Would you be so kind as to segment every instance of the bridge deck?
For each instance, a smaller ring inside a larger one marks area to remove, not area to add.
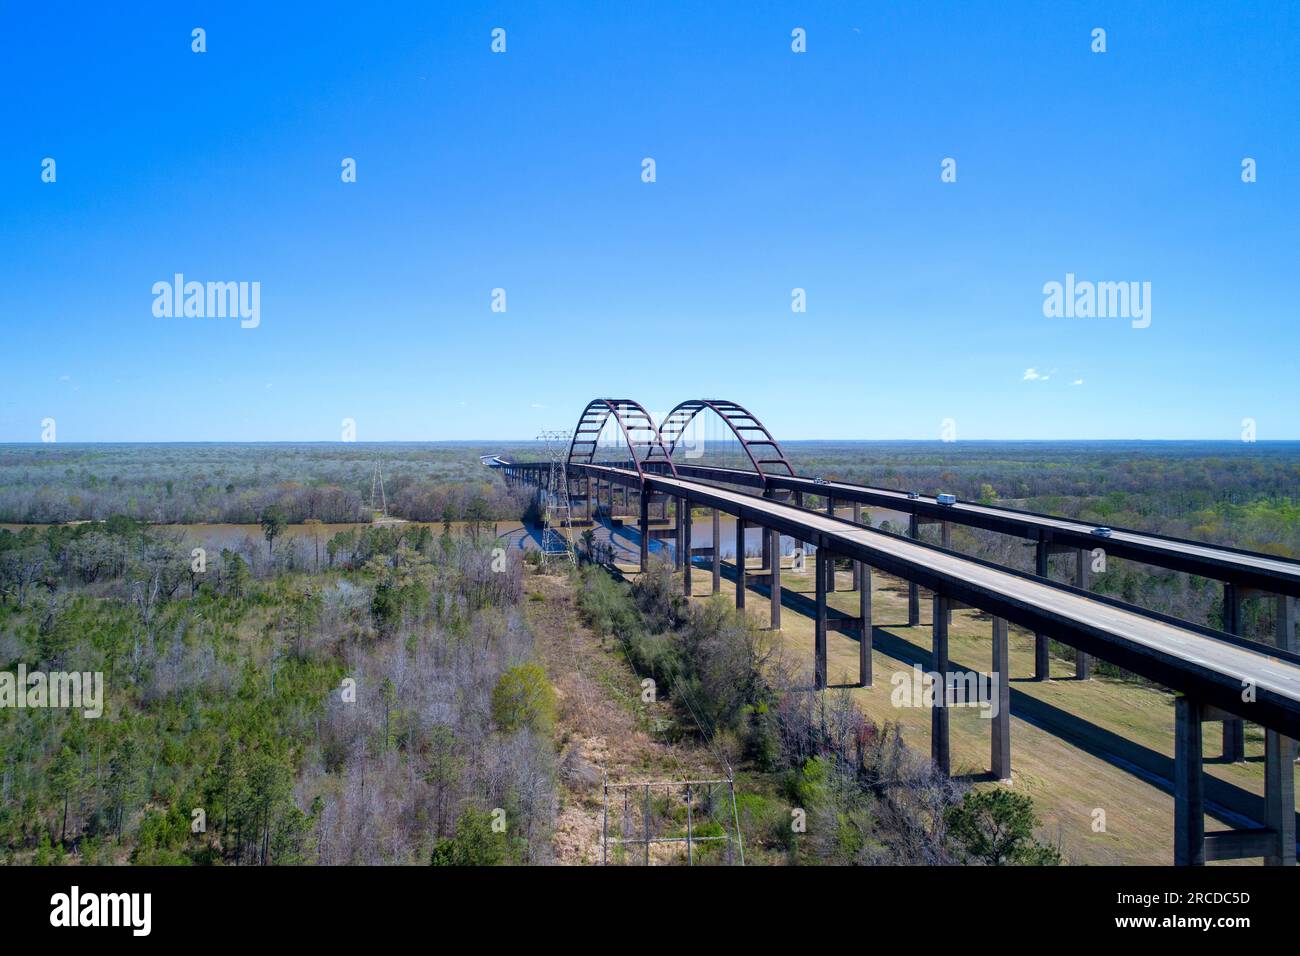
[[[854,501],[934,520],[941,520],[1029,538],[1042,537],[1056,544],[1082,548],[1104,548],[1107,554],[1300,598],[1300,561],[1140,531],[1115,529],[1109,538],[1092,534],[1094,525],[1069,519],[1008,508],[964,502],[949,506],[940,505],[933,496],[910,497],[903,491],[834,481],[821,483],[810,477],[762,476],[746,470],[677,463],[680,477],[759,487],[765,486],[836,498],[845,503]]]
[[[649,475],[644,479],[651,490],[673,494],[738,515],[909,580],[1113,662],[1160,683],[1294,737],[1300,736],[1300,655],[1255,649],[1234,636],[1184,623],[1079,590],[809,510],[692,480]],[[640,484],[641,478],[634,471],[598,466],[584,466],[588,471],[621,483]],[[1243,681],[1255,686],[1255,702],[1242,702]]]

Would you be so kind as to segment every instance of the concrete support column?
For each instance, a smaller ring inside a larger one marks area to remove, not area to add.
[[[919,588],[915,582],[908,581],[908,626],[918,626],[920,621],[920,611]],[[919,532],[919,526],[916,514],[909,515],[908,537],[917,540]]]
[[[1090,553],[1085,549],[1076,549],[1075,587],[1086,591],[1089,587],[1089,569],[1088,560]],[[1076,680],[1090,680],[1092,676],[1092,657],[1081,650],[1076,649]]]
[[[796,507],[804,508],[804,500],[802,491],[794,491],[794,502]],[[807,549],[805,542],[795,539],[795,547],[802,549],[804,554],[807,555]]]
[[[944,520],[940,522],[941,532],[941,546],[946,549],[951,548],[951,525],[949,521]],[[949,628],[951,628],[952,612],[952,603],[950,600],[946,605],[948,616],[948,622]]]
[[[684,594],[689,598],[692,594],[692,578],[691,541],[692,523],[690,502],[684,498],[680,499],[682,509],[680,521],[682,530],[682,552],[684,564],[683,569],[683,586]]]
[[[1199,704],[1184,697],[1175,699],[1175,759],[1174,763],[1175,833],[1174,865],[1187,866],[1199,866],[1205,864],[1204,831],[1204,785],[1202,771],[1202,724]]]
[[[721,569],[721,526],[719,510],[715,507],[712,512],[712,594],[720,593]]]
[[[826,585],[826,589],[829,593],[835,591],[835,555],[828,550],[824,564],[824,574]],[[819,551],[824,550],[819,547]]]
[[[1265,789],[1266,818],[1265,825],[1276,832],[1275,844],[1272,852],[1265,855],[1265,865],[1295,866],[1296,862],[1295,835],[1295,800],[1294,765],[1296,754],[1296,742],[1271,730],[1266,730],[1265,759],[1266,784]]]
[[[872,686],[873,679],[872,666],[873,634],[872,613],[871,568],[861,562],[854,561],[854,574],[859,592],[859,615],[861,622],[859,649],[859,685],[865,687]]]
[[[649,545],[650,539],[649,516],[649,497],[643,484],[639,493],[639,517],[640,551],[640,567],[643,572],[648,570],[649,562]]]
[[[765,532],[768,542],[771,556],[770,573],[770,627],[774,630],[779,630],[781,626],[781,577],[780,532],[774,529],[770,529]]]
[[[737,515],[736,524],[736,553],[735,564],[737,573],[736,578],[736,609],[744,609],[745,605],[746,577],[746,563],[745,542],[746,522],[743,517]]]
[[[1236,718],[1223,721],[1223,757],[1226,762],[1244,762],[1244,722]],[[1236,585],[1225,582],[1223,593],[1225,631],[1240,636],[1242,632],[1241,611],[1241,597]]]
[[[585,516],[586,520],[590,522],[593,518],[592,493],[592,483],[591,478],[588,474],[584,479]]]
[[[833,593],[836,589],[835,576],[835,566],[833,556],[827,561],[827,567],[826,571],[827,579],[827,590]],[[834,498],[828,494],[826,501],[826,512],[828,516],[835,517],[835,505]]]
[[[674,571],[679,572],[683,570],[682,556],[683,552],[683,525],[684,499],[674,496],[675,510],[676,508],[674,531]]]
[[[995,779],[1006,782],[1011,780],[1010,701],[1008,627],[1005,619],[993,617],[992,666],[991,678],[995,685],[997,711],[991,722],[991,769]]]
[[[934,594],[932,616],[933,624],[932,671],[936,676],[936,685],[934,689],[934,705],[932,709],[932,759],[938,769],[946,776],[950,771],[950,754],[948,692],[949,647],[947,599],[938,594]]]
[[[1049,639],[1046,634],[1035,633],[1035,665],[1034,680],[1039,681],[1045,681],[1050,679]],[[1036,544],[1035,565],[1035,573],[1041,577],[1048,578],[1048,559],[1049,551],[1047,542],[1040,539]]]
[[[854,567],[853,582],[852,586],[854,590],[858,590],[862,587],[861,573],[863,569],[863,565],[859,562],[854,562]],[[852,520],[856,525],[861,523],[861,502],[854,502],[852,505]]]
[[[827,687],[827,609],[826,566],[828,562],[828,550],[819,546],[816,552],[816,566],[815,570],[816,586],[815,639],[815,661],[814,688],[819,690]]]
[[[760,533],[760,569],[765,570],[769,569],[769,564],[771,557],[770,539],[767,532]],[[772,490],[765,487],[762,497],[770,499],[773,497]],[[776,558],[779,562],[779,553]]]
[[[1280,649],[1293,651],[1297,650],[1297,636],[1296,632],[1297,612],[1297,602],[1295,598],[1284,595],[1276,595],[1276,644]]]
[[[833,556],[828,558],[826,570],[827,585],[827,589],[830,593],[836,590],[835,579],[835,567]],[[835,511],[835,505],[833,497],[828,494],[826,498],[826,512],[828,516],[834,517]]]

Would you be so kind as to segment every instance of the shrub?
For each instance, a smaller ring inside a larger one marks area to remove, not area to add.
[[[970,858],[991,865],[1058,865],[1061,861],[1059,851],[1034,839],[1033,831],[1038,822],[1030,797],[1000,787],[968,791],[962,802],[947,811],[948,834]]]
[[[509,733],[524,727],[545,733],[553,725],[556,711],[555,693],[541,665],[531,662],[512,667],[501,675],[493,691],[491,705],[493,721],[503,732]]]
[[[467,810],[458,818],[454,837],[439,839],[432,852],[430,863],[434,866],[501,866],[507,860],[508,848],[505,834],[492,832],[492,816],[485,811]]]

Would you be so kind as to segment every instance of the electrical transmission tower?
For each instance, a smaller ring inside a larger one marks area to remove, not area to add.
[[[541,548],[545,564],[566,560],[576,568],[577,560],[573,543],[566,531],[572,527],[572,519],[567,474],[568,451],[572,438],[571,433],[557,430],[544,430],[538,436],[538,440],[545,441],[550,465],[547,483],[539,494],[542,519]]]
[[[370,510],[377,520],[387,518],[387,508],[380,462],[376,461],[372,477],[372,486],[370,500]]]

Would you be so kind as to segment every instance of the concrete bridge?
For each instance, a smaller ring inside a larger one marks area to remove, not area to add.
[[[768,585],[772,628],[781,626],[780,535],[815,547],[814,681],[818,689],[826,687],[827,631],[833,627],[859,636],[859,685],[871,685],[871,576],[873,569],[901,578],[909,584],[909,624],[919,624],[920,588],[931,592],[933,602],[932,669],[951,694],[948,630],[953,607],[972,607],[992,615],[992,673],[1000,698],[991,729],[991,767],[995,778],[1011,778],[1007,626],[1012,623],[1036,633],[1036,678],[1046,680],[1049,639],[1076,649],[1080,677],[1088,676],[1091,656],[1101,658],[1175,691],[1174,827],[1175,863],[1186,865],[1255,856],[1275,865],[1295,864],[1294,740],[1300,736],[1300,657],[1295,648],[1295,597],[1300,594],[1300,562],[1118,528],[1102,538],[1080,522],[1021,511],[912,495],[796,474],[777,441],[751,413],[730,400],[696,399],[679,404],[658,425],[640,404],[626,399],[596,399],[584,409],[570,443],[565,467],[572,500],[584,505],[588,524],[603,496],[612,515],[618,490],[626,514],[637,514],[642,570],[648,566],[650,539],[670,533],[685,592],[691,594],[692,507],[713,509],[712,578],[715,593],[721,580],[720,514],[736,518],[736,604],[744,608],[748,586]],[[1228,631],[1198,626],[1087,591],[1085,554],[1100,545],[1111,555],[1215,578],[1224,585]],[[1202,724],[1222,723],[1226,759],[1242,760],[1244,719],[1265,728],[1265,819],[1261,826],[1205,833]],[[1036,574],[1028,574],[960,554],[947,547],[952,523],[1017,535],[1036,542]],[[692,464],[676,453],[690,423],[705,411],[727,424],[753,469],[721,468]],[[1279,602],[1276,647],[1240,637],[1240,601],[1263,594]],[[856,617],[829,618],[826,599],[837,559],[851,561],[860,603]],[[886,507],[910,515],[907,537],[859,524],[862,504]],[[949,772],[949,708],[935,705],[932,712],[932,758],[941,771]],[[552,473],[550,464],[493,460],[510,481],[546,485]],[[1076,555],[1076,578],[1072,586],[1047,578],[1047,557],[1060,550]],[[757,570],[746,567],[744,540],[748,527],[762,528],[762,562]],[[921,522],[939,522],[943,547],[916,541]],[[595,459],[607,428],[617,440],[622,457]],[[670,501],[676,502],[674,528],[652,527],[651,510],[660,504],[662,523]],[[825,513],[803,506],[808,494],[825,500]],[[853,520],[836,516],[836,503],[852,504]]]

